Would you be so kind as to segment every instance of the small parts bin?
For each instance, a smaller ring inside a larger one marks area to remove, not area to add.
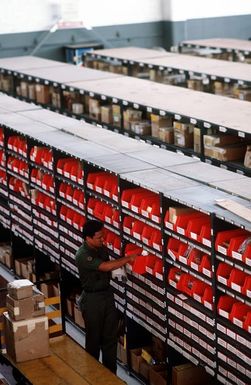
[[[145,251],[140,247],[136,245],[130,243],[126,245],[125,250],[125,255],[128,255],[137,254],[137,256],[135,260],[129,264],[130,270],[135,273],[142,274],[143,274],[147,273],[152,275],[159,279],[163,279],[163,261],[158,257],[153,254],[149,253]]]
[[[28,163],[22,160],[12,156],[9,156],[7,162],[7,167],[8,169],[13,171],[18,174],[22,175],[23,177],[28,178],[29,176],[28,167]],[[1,156],[1,152],[0,154]]]
[[[94,198],[90,197],[88,201],[87,206],[87,212],[92,215],[99,220],[107,223],[112,225],[117,228],[119,228],[120,223],[119,216],[119,211],[108,204],[99,200],[99,199]]]
[[[232,257],[232,251],[234,247],[234,244],[233,239],[235,238],[244,236],[248,237],[248,232],[242,229],[237,228],[239,229],[221,231],[217,234],[215,244],[215,250],[227,256]],[[231,245],[231,241],[232,239],[232,243]]]
[[[82,231],[83,229],[84,224],[86,220],[85,217],[74,210],[66,206],[62,205],[60,209],[60,211],[59,215],[61,220],[67,223],[72,226],[79,231]]]
[[[122,192],[121,198],[121,202],[122,206],[155,222],[160,224],[160,200],[157,194],[142,188],[133,188],[131,189],[127,189]]]
[[[134,237],[136,239],[148,246],[153,248],[157,251],[162,251],[162,239],[160,230],[154,228],[150,226],[139,220],[137,220],[130,216],[125,216],[124,220],[123,221],[123,229],[125,233],[130,235]]]
[[[50,149],[45,147],[33,146],[30,152],[30,160],[39,165],[41,165],[52,170],[53,166],[53,154],[52,149]]]
[[[8,139],[7,145],[8,149],[9,149],[25,157],[27,157],[27,143],[26,139],[21,136],[15,135],[14,136],[10,136]]]
[[[78,183],[79,184],[83,185],[83,175],[84,177],[83,167],[81,161],[71,158],[62,158],[58,160],[56,169],[58,173],[71,180]]]
[[[238,301],[234,298],[227,295],[224,295],[219,298],[219,300],[217,308],[218,314],[227,319],[237,326],[249,332],[251,331],[251,308],[250,306]]]
[[[117,202],[118,202],[118,180],[116,176],[108,173],[106,172],[96,172],[94,173],[89,173],[87,179],[87,186],[88,188],[108,197],[109,198]]]
[[[0,169],[0,184],[5,185],[3,186],[7,186],[7,175],[5,171]]]
[[[29,196],[29,194],[28,185],[21,180],[17,178],[13,177],[10,177],[9,182],[9,189],[17,193],[20,193],[23,197],[28,198]]]
[[[4,146],[4,133],[3,128],[0,127],[0,146]]]
[[[120,256],[121,254],[121,238],[116,234],[109,230],[105,229],[104,236],[104,244],[105,246],[116,254]]]

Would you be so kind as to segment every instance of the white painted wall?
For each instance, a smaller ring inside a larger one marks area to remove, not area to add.
[[[163,8],[164,20],[179,21],[191,19],[202,18],[219,17],[223,16],[246,15],[251,15],[251,0],[184,0],[163,0]]]

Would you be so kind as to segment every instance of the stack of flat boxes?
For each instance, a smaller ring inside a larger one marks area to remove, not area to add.
[[[6,306],[8,311],[4,313],[5,335],[7,353],[15,362],[21,362],[50,355],[49,354],[48,318],[45,315],[45,309],[44,296],[39,290],[35,289],[32,282],[26,279],[21,279],[8,283],[7,288],[8,292],[6,300]]]

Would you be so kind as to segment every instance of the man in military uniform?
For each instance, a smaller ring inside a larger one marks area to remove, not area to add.
[[[136,255],[127,256],[111,261],[103,245],[104,236],[102,223],[95,220],[85,222],[83,233],[84,242],[76,254],[76,262],[79,272],[81,284],[83,290],[79,302],[81,311],[85,322],[86,332],[86,351],[98,360],[101,349],[102,355],[102,361],[104,366],[116,373],[117,338],[118,324],[118,316],[110,283],[111,271],[118,269],[136,258]]]

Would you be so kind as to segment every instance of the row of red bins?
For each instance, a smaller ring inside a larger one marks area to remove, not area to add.
[[[41,187],[46,191],[54,193],[55,184],[54,183],[54,178],[52,175],[45,173],[39,169],[35,168],[33,168],[31,172],[31,181]]]
[[[84,174],[83,167],[81,161],[76,159],[70,158],[62,158],[58,160],[56,169],[58,173],[73,181],[83,185],[83,180]]]
[[[60,219],[72,226],[79,231],[83,231],[83,227],[86,221],[86,218],[82,215],[74,210],[66,206],[62,205],[59,213]]]
[[[168,277],[168,283],[175,288],[180,291],[186,294],[202,304],[206,307],[212,310],[213,308],[213,294],[212,287],[189,274],[182,271],[178,268],[172,267],[169,272]]]
[[[234,268],[229,265],[225,263],[219,263],[219,265],[216,273],[218,282],[219,282],[240,293],[247,296],[247,297],[251,298],[251,275],[248,274],[236,268]]]
[[[96,218],[103,222],[109,223],[110,224],[117,228],[119,228],[120,221],[119,214],[119,210],[116,209],[110,205],[95,198],[91,198],[88,200],[87,207],[87,211]]]
[[[4,146],[4,132],[2,127],[0,127],[0,146]]]
[[[133,254],[137,255],[136,259],[131,263],[131,267],[133,272],[141,275],[148,273],[154,276],[159,279],[163,279],[163,263],[162,259],[158,257],[153,254],[149,253],[146,255],[141,255],[145,253],[144,252],[143,248],[137,246],[137,245],[130,243],[126,245],[125,250],[125,255],[128,256]]]
[[[39,191],[36,191],[36,195],[35,197],[34,204],[47,211],[54,215],[56,215],[56,206],[55,199],[54,199],[47,195]]]
[[[121,205],[126,208],[151,220],[157,223],[160,223],[160,199],[157,194],[142,188],[135,188],[129,189],[123,191],[121,195]]]
[[[125,216],[123,222],[123,231],[127,234],[131,235],[132,236],[146,245],[152,247],[156,250],[161,252],[162,250],[162,240],[161,231],[150,226],[139,220],[137,220],[133,217],[129,216]]]
[[[29,196],[29,191],[28,193],[27,185],[21,180],[17,178],[13,177],[12,176],[9,180],[9,188],[16,193],[20,193],[22,196],[27,197]]]
[[[5,171],[0,169],[0,184],[7,186],[7,175]]]
[[[251,233],[245,230],[237,228],[239,229],[228,230],[222,231],[217,234],[216,238],[215,247],[216,251],[221,253],[232,258],[239,260],[251,266]]]
[[[213,276],[212,275],[212,268],[210,256],[197,249],[197,248],[187,244],[177,239],[170,237],[168,241],[167,248],[167,254],[174,260],[178,260],[183,263],[189,266],[195,270],[209,277]]]
[[[174,222],[175,223],[171,222],[171,217],[169,209],[165,215],[164,222],[166,227],[169,229],[196,241],[205,245],[209,247],[211,246],[211,224],[209,216],[200,212],[195,211],[195,212],[184,213],[180,213],[174,216]]]
[[[7,165],[8,169],[9,169],[27,178],[28,178],[29,174],[28,165],[28,163],[20,159],[10,156],[9,156],[7,161]]]
[[[227,295],[222,295],[219,299],[219,301],[217,307],[218,314],[225,318],[226,318],[236,325],[247,331],[251,334],[251,307],[243,303],[238,301],[234,298]]]
[[[5,165],[5,163],[6,159],[4,150],[0,150],[0,165],[4,167]]]
[[[59,196],[63,198],[72,203],[81,209],[84,209],[84,192],[81,190],[77,188],[76,188],[69,184],[62,181],[59,187]]]
[[[30,152],[30,159],[35,163],[51,169],[53,168],[53,154],[52,149],[50,149],[45,147],[33,146]]]
[[[19,135],[13,135],[8,138],[7,145],[8,149],[12,150],[25,157],[27,157],[27,142],[25,138]]]
[[[108,197],[109,198],[117,202],[118,202],[118,179],[116,176],[106,172],[97,172],[93,173],[89,173],[87,179],[87,186],[88,188]]]
[[[120,255],[121,255],[121,240],[120,236],[111,231],[107,229],[105,229],[104,232],[104,244],[107,248],[115,253],[115,254]]]

